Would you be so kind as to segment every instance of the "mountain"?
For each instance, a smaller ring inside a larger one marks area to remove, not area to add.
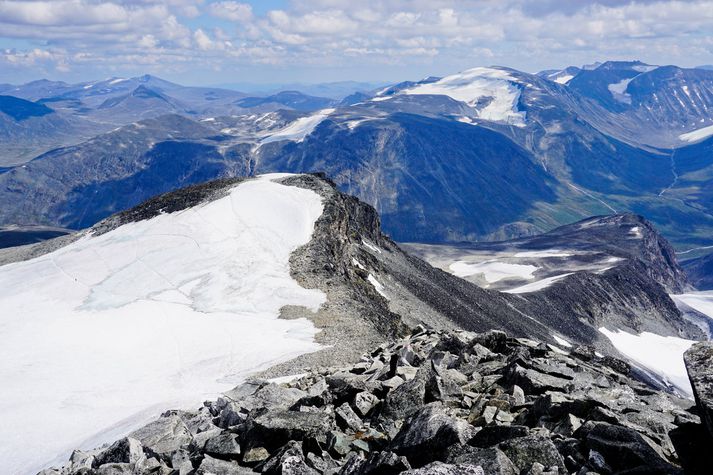
[[[274,110],[274,104],[278,104],[292,109],[307,112],[318,110],[333,105],[334,101],[328,98],[309,96],[297,91],[283,91],[276,94],[264,97],[247,97],[236,102],[239,107],[250,109],[263,108],[267,105],[271,106],[269,110]]]
[[[205,117],[188,115],[202,132],[200,139],[163,134],[158,141],[171,140],[170,153],[179,164],[183,149],[196,168],[202,159],[223,164],[209,168],[214,177],[271,172],[326,172],[343,190],[357,195],[377,208],[384,220],[386,230],[398,241],[445,242],[495,240],[538,234],[593,215],[630,212],[647,217],[681,250],[710,245],[713,232],[713,203],[705,185],[713,178],[706,137],[689,142],[676,138],[676,148],[661,148],[641,143],[643,129],[628,126],[630,119],[646,125],[653,122],[635,118],[646,109],[638,106],[654,94],[669,105],[685,84],[704,99],[708,82],[701,70],[682,70],[684,82],[664,79],[679,74],[667,67],[655,67],[636,62],[610,62],[582,69],[567,84],[506,68],[476,68],[446,77],[404,82],[364,94],[338,105],[312,111],[285,110],[290,106],[275,103],[276,98],[251,98],[246,102],[266,111],[239,108],[232,99],[230,107],[243,113]],[[11,205],[0,214],[0,223],[13,224],[20,218],[36,224],[81,227],[171,188],[167,179],[154,189],[144,180],[140,192],[118,192],[118,186],[133,186],[145,158],[152,155],[156,141],[147,140],[126,151],[111,144],[131,141],[137,127],[131,124],[73,149],[58,149],[27,165],[29,170],[12,169],[0,175],[0,192]],[[168,105],[185,117],[187,106],[171,94],[186,89],[147,78],[143,87],[150,97],[102,96],[105,105],[132,100]],[[684,130],[666,108],[648,132],[662,138],[656,127]],[[111,150],[112,158],[86,167],[84,159],[76,160],[70,154],[94,155],[94,148]],[[630,79],[624,92],[632,97],[631,105],[614,99],[608,85]],[[105,182],[109,201],[88,218],[85,211],[96,195],[100,196]],[[71,187],[49,185],[66,166],[73,177]],[[114,161],[138,163],[118,175],[111,170]],[[28,206],[14,196],[42,196],[40,204]],[[286,99],[305,98],[288,94]]]
[[[697,258],[685,260],[681,264],[692,284],[699,290],[713,290],[713,254],[709,254]]]
[[[9,247],[22,246],[39,242],[65,235],[72,231],[62,228],[58,228],[38,226],[9,226],[7,227],[0,227],[0,249]]]
[[[0,153],[0,167],[9,167],[21,164],[43,152],[60,146],[85,140],[98,132],[101,128],[85,120],[57,112],[43,104],[26,100],[12,96],[0,95],[0,140],[4,144]]]
[[[0,275],[0,298],[11,311],[2,313],[0,377],[14,382],[12,388],[0,387],[3,440],[14,441],[0,448],[8,470],[26,471],[49,462],[55,455],[65,460],[72,447],[91,448],[130,432],[164,410],[166,405],[194,404],[206,395],[228,390],[253,371],[282,363],[272,370],[287,376],[311,367],[352,363],[386,339],[396,339],[421,324],[443,331],[465,330],[479,332],[501,329],[518,338],[535,338],[549,344],[536,351],[568,352],[578,345],[592,345],[581,351],[609,356],[609,363],[628,373],[627,364],[611,357],[619,354],[632,362],[632,376],[682,394],[691,394],[680,365],[658,366],[633,351],[664,340],[670,344],[658,352],[673,351],[702,335],[697,327],[686,321],[668,296],[666,286],[686,285],[674,262],[666,261],[670,248],[647,222],[632,216],[601,218],[553,234],[555,240],[576,233],[581,251],[607,245],[606,253],[620,253],[626,261],[600,272],[578,272],[536,292],[513,294],[481,288],[405,253],[381,231],[379,216],[371,206],[343,193],[322,176],[277,174],[248,179],[225,179],[170,192],[107,219],[82,232],[30,246],[0,251]],[[622,346],[621,339],[632,339],[636,343]],[[44,444],[26,444],[41,436]],[[38,390],[51,383],[53,391]]]
[[[643,144],[667,148],[679,147],[689,134],[713,125],[708,111],[713,105],[713,71],[702,69],[689,69],[672,66],[655,66],[636,61],[606,61],[594,69],[582,69],[566,82],[567,87],[590,99],[607,111],[591,110],[586,119],[605,132],[635,144]]]

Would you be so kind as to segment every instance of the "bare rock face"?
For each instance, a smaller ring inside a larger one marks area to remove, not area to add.
[[[713,342],[699,342],[692,346],[684,355],[684,359],[695,397],[701,416],[712,438],[713,438]]]

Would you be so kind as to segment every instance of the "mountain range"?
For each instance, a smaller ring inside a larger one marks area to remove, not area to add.
[[[713,227],[711,184],[711,119],[713,71],[649,65],[636,62],[605,62],[596,66],[530,74],[506,68],[477,68],[450,76],[396,84],[337,101],[290,91],[257,98],[221,89],[184,87],[149,76],[85,83],[78,85],[41,81],[2,90],[54,112],[19,120],[6,112],[6,134],[27,145],[22,130],[42,130],[28,121],[70,120],[109,129],[83,142],[75,132],[75,144],[49,150],[17,166],[18,155],[3,157],[6,168],[0,170],[0,194],[7,205],[0,212],[0,224],[42,225],[80,228],[159,193],[210,178],[277,171],[326,173],[342,188],[377,207],[388,233],[398,241],[443,242],[496,240],[536,234],[593,215],[620,212],[639,213],[654,222],[679,251],[710,246]],[[87,203],[98,203],[88,211]]]

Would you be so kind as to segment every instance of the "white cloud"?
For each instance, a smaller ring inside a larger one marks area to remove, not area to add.
[[[381,0],[292,0],[282,9],[258,14],[257,0],[232,1],[152,0],[0,0],[0,48],[17,45],[16,39],[49,45],[67,52],[65,65],[81,62],[88,70],[92,63],[101,68],[148,63],[171,70],[178,68],[198,70],[248,68],[253,65],[273,64],[292,68],[359,68],[366,73],[372,65],[401,65],[421,74],[442,74],[478,65],[503,64],[528,70],[608,59],[640,59],[656,63],[700,64],[713,62],[713,0],[638,0],[559,1],[553,0]],[[377,77],[381,70],[376,66],[372,70]],[[14,40],[3,44],[2,38]]]
[[[228,20],[238,22],[246,22],[252,20],[253,16],[252,6],[248,4],[231,1],[219,1],[210,5],[209,12],[214,16]]]

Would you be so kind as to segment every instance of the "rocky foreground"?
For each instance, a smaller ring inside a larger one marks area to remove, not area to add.
[[[437,332],[420,327],[407,338],[379,346],[352,367],[316,369],[287,383],[252,382],[239,386],[216,401],[206,403],[196,411],[168,411],[157,420],[111,445],[89,452],[75,451],[65,468],[44,470],[41,475],[62,474],[237,474],[257,472],[271,474],[530,474],[634,474],[710,473],[705,449],[713,446],[697,405],[652,389],[628,377],[629,365],[613,357],[600,357],[589,347],[577,347],[569,354],[532,340],[508,338],[505,333]],[[688,358],[698,376],[691,376],[694,387],[703,379],[713,357],[710,345],[703,348],[698,344]],[[710,386],[698,387],[699,405],[708,404]]]

